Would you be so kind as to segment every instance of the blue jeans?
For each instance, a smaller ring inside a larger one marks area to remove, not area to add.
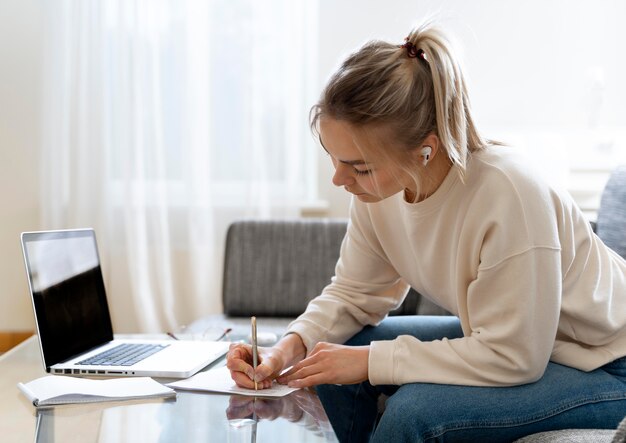
[[[594,371],[587,372],[550,362],[543,377],[535,383],[512,387],[478,387],[421,383],[414,383],[397,386],[373,386],[368,382],[352,385],[319,385],[317,391],[340,442],[510,442],[532,433],[568,428],[615,428],[626,415],[626,358],[621,358]],[[376,327],[366,327],[346,343],[354,346],[368,344],[372,341],[393,339],[399,335],[412,335],[424,341],[464,336],[457,317],[402,316],[388,318]],[[382,416],[377,410],[380,394],[388,396]]]

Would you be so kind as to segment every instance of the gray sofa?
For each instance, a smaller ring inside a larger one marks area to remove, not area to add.
[[[223,292],[224,315],[210,316],[200,319],[191,326],[191,331],[200,331],[210,328],[232,328],[231,339],[246,339],[249,333],[250,315],[258,316],[259,331],[280,336],[290,321],[304,311],[309,300],[318,295],[334,274],[334,267],[339,255],[339,249],[347,227],[347,220],[311,219],[292,220],[246,220],[236,222],[230,226],[227,234],[224,263]],[[592,224],[598,235],[606,244],[626,258],[626,165],[613,172],[603,192],[597,221]],[[616,434],[615,430],[566,430],[555,432],[536,434],[519,441],[524,443],[543,442],[600,442],[623,441],[624,432]],[[391,315],[447,315],[447,312],[411,289],[404,302]]]

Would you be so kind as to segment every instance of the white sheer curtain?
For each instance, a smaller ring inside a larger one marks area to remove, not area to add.
[[[179,327],[204,314],[219,312],[224,233],[229,222],[240,217],[296,216],[303,201],[314,198],[315,158],[307,121],[308,108],[314,102],[317,4],[311,1],[271,0],[186,1],[176,0],[53,0],[46,3],[46,68],[42,183],[43,229],[93,226],[96,230],[114,324],[116,331],[162,331]]]

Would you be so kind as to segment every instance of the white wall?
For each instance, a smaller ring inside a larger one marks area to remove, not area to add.
[[[39,188],[38,171],[39,165],[40,123],[41,43],[41,0],[0,0],[0,212],[0,330],[28,330],[34,327],[19,239],[20,231],[39,228],[39,217],[38,202]]]
[[[464,57],[470,82],[470,91],[478,124],[486,135],[525,145],[539,167],[547,170],[553,179],[566,185],[593,207],[609,168],[618,161],[626,161],[626,113],[622,110],[626,99],[626,61],[622,55],[626,50],[626,2],[619,0],[525,0],[448,0],[444,1],[386,0],[320,0],[319,88],[344,56],[368,39],[381,38],[401,43],[413,24],[424,17],[433,15],[442,26],[456,36]],[[19,232],[39,228],[38,146],[40,141],[40,82],[42,74],[41,28],[43,0],[0,0],[0,179],[0,330],[25,330],[33,326],[19,243]],[[319,186],[320,198],[329,201],[329,210],[324,215],[342,217],[347,215],[348,195],[330,184],[332,171],[329,160],[319,149]],[[591,194],[580,190],[591,189]]]

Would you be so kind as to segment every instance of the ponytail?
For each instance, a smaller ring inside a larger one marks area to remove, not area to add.
[[[437,135],[445,148],[452,163],[458,165],[461,171],[465,170],[468,153],[483,149],[487,143],[480,136],[472,120],[466,83],[460,65],[448,40],[440,30],[426,25],[422,25],[411,32],[406,40],[409,45],[423,51],[423,57],[428,65],[432,80],[434,100],[436,115]]]

